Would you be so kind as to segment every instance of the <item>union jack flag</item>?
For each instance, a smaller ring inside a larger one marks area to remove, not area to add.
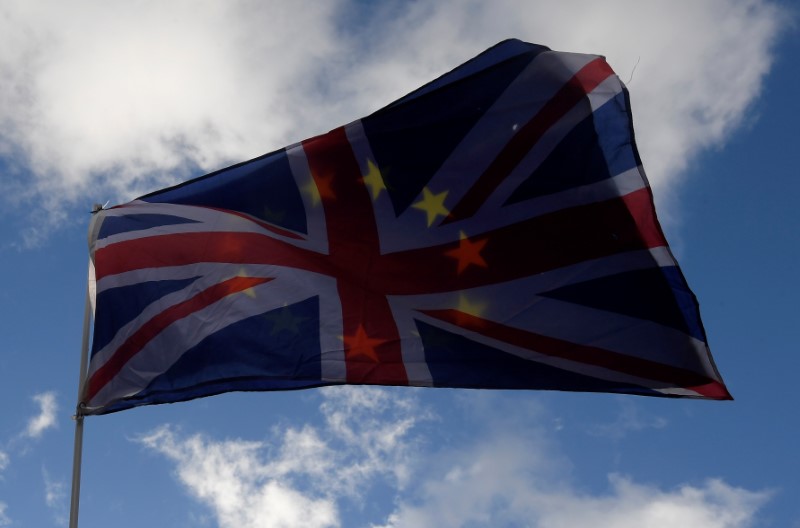
[[[182,401],[229,391],[284,390],[336,384],[361,384],[607,392],[720,399],[731,398],[711,358],[695,299],[669,249],[656,218],[652,198],[635,146],[627,91],[602,57],[551,51],[545,47],[509,39],[418,90],[363,119],[261,157],[97,213],[91,229],[90,250],[96,274],[95,318],[91,360],[82,398],[85,414],[103,414],[141,405]]]

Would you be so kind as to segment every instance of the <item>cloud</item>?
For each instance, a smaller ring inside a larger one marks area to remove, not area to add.
[[[711,479],[699,486],[683,485],[674,490],[663,491],[653,487],[634,483],[624,477],[612,476],[610,480],[612,490],[609,495],[588,500],[584,497],[573,495],[562,497],[543,497],[547,500],[557,500],[544,513],[540,522],[541,528],[557,528],[592,524],[599,528],[646,526],[650,528],[667,528],[677,526],[702,526],[710,528],[741,528],[755,525],[755,513],[769,499],[769,492],[754,492],[731,486],[718,479]]]
[[[45,504],[51,510],[55,522],[60,525],[66,525],[69,520],[69,514],[67,498],[67,486],[64,481],[54,479],[47,470],[43,466],[42,473],[45,496]]]
[[[51,391],[35,395],[33,399],[39,406],[39,413],[28,421],[26,428],[23,435],[35,439],[40,437],[46,430],[56,426],[56,415],[58,408],[55,393]]]
[[[550,413],[536,405],[521,406],[518,401],[483,395],[464,396],[461,408],[465,418],[475,425],[480,424],[480,433],[426,454],[413,478],[414,486],[396,496],[397,507],[383,523],[373,524],[373,528],[399,528],[423,526],[522,526],[534,528],[570,528],[576,526],[591,526],[599,528],[671,528],[675,526],[707,526],[713,528],[744,528],[752,525],[759,509],[770,497],[769,492],[757,492],[733,486],[714,478],[699,484],[684,484],[666,490],[653,485],[639,483],[624,475],[609,474],[607,489],[588,491],[582,483],[574,481],[572,463],[560,447],[559,436],[547,426]]]
[[[641,409],[635,402],[625,396],[617,398],[620,408],[615,420],[609,423],[592,425],[589,429],[589,433],[596,436],[619,440],[625,437],[628,433],[641,431],[652,428],[659,429],[666,427],[668,423],[666,419],[658,416],[653,416],[645,415]]]
[[[744,528],[752,525],[760,508],[770,499],[770,493],[735,487],[717,478],[663,489],[622,475],[609,475],[607,488],[590,492],[571,478],[572,463],[559,446],[558,435],[547,427],[548,413],[534,402],[505,399],[482,393],[458,394],[447,415],[439,415],[415,398],[416,392],[359,387],[338,387],[323,391],[320,409],[324,425],[292,424],[274,432],[271,440],[213,439],[201,434],[186,435],[167,425],[140,438],[141,444],[171,460],[180,483],[214,514],[220,527],[337,527],[357,524],[383,528],[430,526],[528,526],[538,528],[562,528],[591,525],[600,528],[707,526],[711,528]],[[357,507],[370,499],[371,508],[364,510]]]
[[[209,506],[215,514],[221,527],[293,526],[326,527],[338,525],[336,505],[329,498],[311,493],[303,494],[290,484],[273,476],[271,465],[263,461],[261,451],[267,447],[263,443],[238,440],[214,441],[197,435],[184,439],[168,428],[162,428],[143,438],[144,445],[157,450],[168,457],[178,465],[177,473],[180,480],[198,499]],[[316,443],[317,439],[307,431],[304,433],[295,431],[287,436],[305,446]]]
[[[8,505],[4,502],[0,500],[0,526],[7,526],[11,524],[11,519],[7,516],[6,512]],[[0,481],[3,478],[2,473],[8,466],[10,462],[9,456],[4,452],[0,450]]]
[[[539,449],[538,456],[531,456],[531,450],[537,451],[537,447],[520,435],[503,433],[484,439],[453,457],[436,472],[445,475],[430,474],[417,485],[418,492],[414,498],[403,500],[398,508],[380,528],[396,528],[426,526],[527,526],[539,528],[568,528],[576,526],[593,526],[597,528],[671,528],[677,526],[705,526],[711,528],[744,528],[752,525],[757,511],[769,499],[769,494],[733,487],[718,479],[711,479],[700,485],[683,485],[671,491],[637,483],[624,476],[613,475],[609,476],[610,490],[601,494],[590,495],[564,479],[541,467],[541,459],[548,453]]]
[[[49,223],[64,221],[64,207],[78,202],[86,209],[93,201],[122,200],[167,184],[275,149],[364,115],[419,86],[502,39],[514,36],[562,50],[604,54],[626,81],[636,67],[631,86],[637,133],[645,164],[654,186],[666,191],[699,151],[722,143],[746,116],[746,109],[758,95],[772,60],[772,46],[780,29],[782,12],[767,0],[725,0],[656,4],[631,0],[555,2],[452,0],[367,4],[353,0],[324,2],[178,1],[104,2],[47,0],[39,2],[5,2],[0,10],[0,156],[4,161],[3,181],[9,205],[26,206],[36,218],[26,233],[31,244],[47,235]]]
[[[7,509],[7,504],[3,502],[0,502],[0,526],[8,526],[12,524],[11,520],[5,513]]]
[[[18,443],[27,439],[39,439],[45,431],[55,426],[58,407],[54,391],[43,392],[32,397],[39,407],[38,414],[30,418],[24,429],[8,441],[7,445],[14,450],[18,450]],[[43,468],[43,473],[45,485],[45,497],[48,507],[56,508],[56,502],[64,497],[64,484],[53,481]],[[0,501],[0,527],[12,525],[12,521],[6,513],[8,507],[7,503]],[[0,450],[0,482],[4,478],[3,473],[10,464],[11,459],[7,452]],[[56,518],[58,524],[66,524],[65,517],[62,515]],[[22,453],[28,449],[23,445]]]
[[[383,390],[372,388],[338,387],[321,391],[325,398],[321,408],[326,423],[322,430],[307,424],[275,432],[272,441],[248,441],[239,439],[215,440],[199,434],[184,436],[172,428],[165,426],[143,436],[139,441],[148,448],[165,456],[175,463],[178,479],[198,499],[212,510],[221,527],[264,528],[275,526],[331,527],[341,525],[339,502],[345,499],[356,500],[364,488],[379,480],[401,489],[409,473],[408,460],[412,455],[410,433],[420,419],[413,396],[392,397]]]

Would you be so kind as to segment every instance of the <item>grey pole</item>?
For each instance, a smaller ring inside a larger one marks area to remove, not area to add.
[[[98,219],[104,206],[95,203],[92,209],[92,219],[89,226],[90,259],[86,293],[80,365],[78,384],[77,404],[74,418],[76,423],[75,428],[73,458],[73,469],[71,491],[69,528],[78,528],[78,517],[79,507],[84,421],[83,404],[84,386],[86,379],[88,360],[90,333],[90,327],[92,315],[92,301],[95,286],[94,282],[95,278],[93,260],[93,243],[96,238],[99,225]]]
[[[73,461],[72,486],[70,508],[69,528],[78,528],[78,522],[82,452],[84,418],[81,401],[88,357],[89,334],[91,315],[91,303],[89,290],[87,286],[84,319],[82,344],[78,390],[78,404],[74,418],[76,423],[75,427]]]

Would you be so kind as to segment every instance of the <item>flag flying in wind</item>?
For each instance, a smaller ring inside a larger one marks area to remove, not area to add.
[[[366,118],[266,155],[95,214],[89,245],[96,275],[95,316],[92,352],[83,398],[86,414],[102,414],[142,405],[182,401],[229,391],[279,390],[343,384],[585,391],[723,399],[730,398],[710,355],[697,304],[662,235],[634,142],[627,91],[602,57],[552,51],[545,47],[509,39]]]

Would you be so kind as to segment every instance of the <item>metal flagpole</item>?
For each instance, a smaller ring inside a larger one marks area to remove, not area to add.
[[[74,419],[76,423],[75,428],[73,458],[73,466],[70,507],[69,528],[77,528],[79,507],[83,437],[84,423],[83,405],[82,401],[87,370],[90,333],[90,326],[92,315],[92,301],[95,285],[94,261],[90,258],[85,301],[85,305],[78,386],[77,403]],[[89,226],[89,235],[90,249],[93,240],[95,240],[98,226],[98,213],[103,209],[103,205],[95,204],[92,209],[93,216]]]
[[[87,365],[91,314],[91,302],[89,288],[87,284],[84,319],[78,390],[78,402],[74,418],[76,423],[75,427],[73,461],[72,486],[70,508],[69,528],[78,528],[78,522],[82,452],[84,421],[81,401]]]

